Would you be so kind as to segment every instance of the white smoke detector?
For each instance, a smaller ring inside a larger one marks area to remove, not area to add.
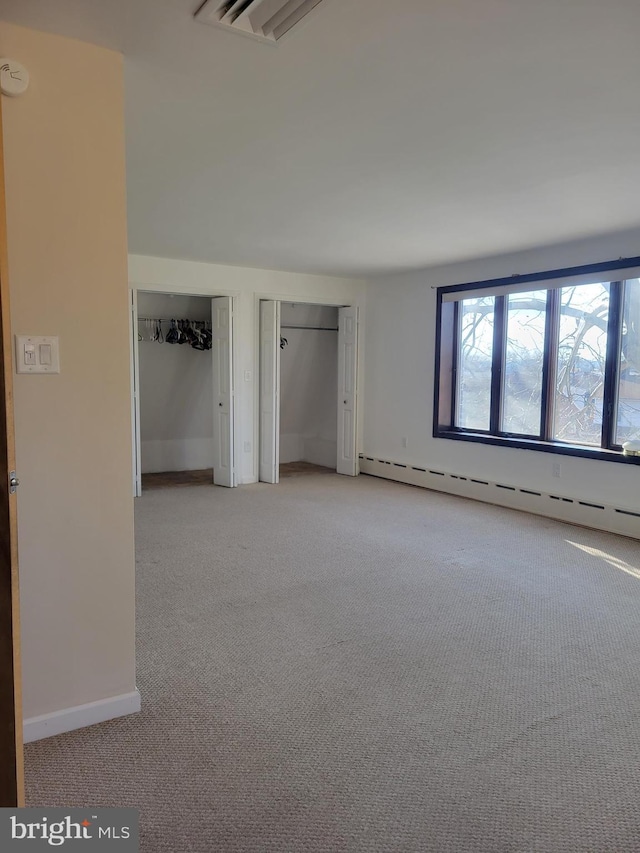
[[[275,43],[319,5],[324,0],[206,0],[195,14],[196,20],[211,25],[223,27],[229,30],[268,42]]]
[[[5,95],[15,97],[24,93],[28,87],[29,83],[29,74],[25,67],[18,62],[14,60],[6,58],[0,58],[0,91]]]

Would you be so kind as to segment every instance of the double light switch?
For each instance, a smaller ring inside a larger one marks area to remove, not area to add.
[[[60,373],[58,336],[22,336],[16,335],[16,367],[17,373]]]

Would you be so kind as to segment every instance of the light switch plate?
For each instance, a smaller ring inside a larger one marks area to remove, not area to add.
[[[59,340],[57,336],[27,336],[15,335],[16,351],[16,373],[23,373],[56,374],[60,373],[59,358]]]

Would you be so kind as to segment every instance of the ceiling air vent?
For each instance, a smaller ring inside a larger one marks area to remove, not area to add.
[[[223,27],[239,33],[270,42],[275,43],[287,33],[317,6],[323,1],[321,0],[225,0],[206,0],[194,15],[196,19],[204,23]]]

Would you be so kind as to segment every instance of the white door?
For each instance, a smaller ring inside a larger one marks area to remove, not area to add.
[[[280,387],[280,303],[276,301],[260,301],[260,422],[259,427],[260,441],[259,478],[260,482],[279,483],[279,429]]]
[[[232,344],[232,297],[225,296],[212,298],[212,348],[213,370],[213,436],[214,440],[213,481],[216,485],[231,487],[236,486],[234,466],[234,408],[233,385]]]
[[[345,307],[339,309],[338,354],[338,380],[337,473],[352,476],[358,475],[356,417],[357,375],[358,307]]]
[[[141,444],[140,421],[139,380],[139,360],[137,290],[130,290],[130,322],[131,344],[131,362],[130,366],[131,374],[132,402],[132,455],[133,489],[134,498],[142,495],[141,472]]]

